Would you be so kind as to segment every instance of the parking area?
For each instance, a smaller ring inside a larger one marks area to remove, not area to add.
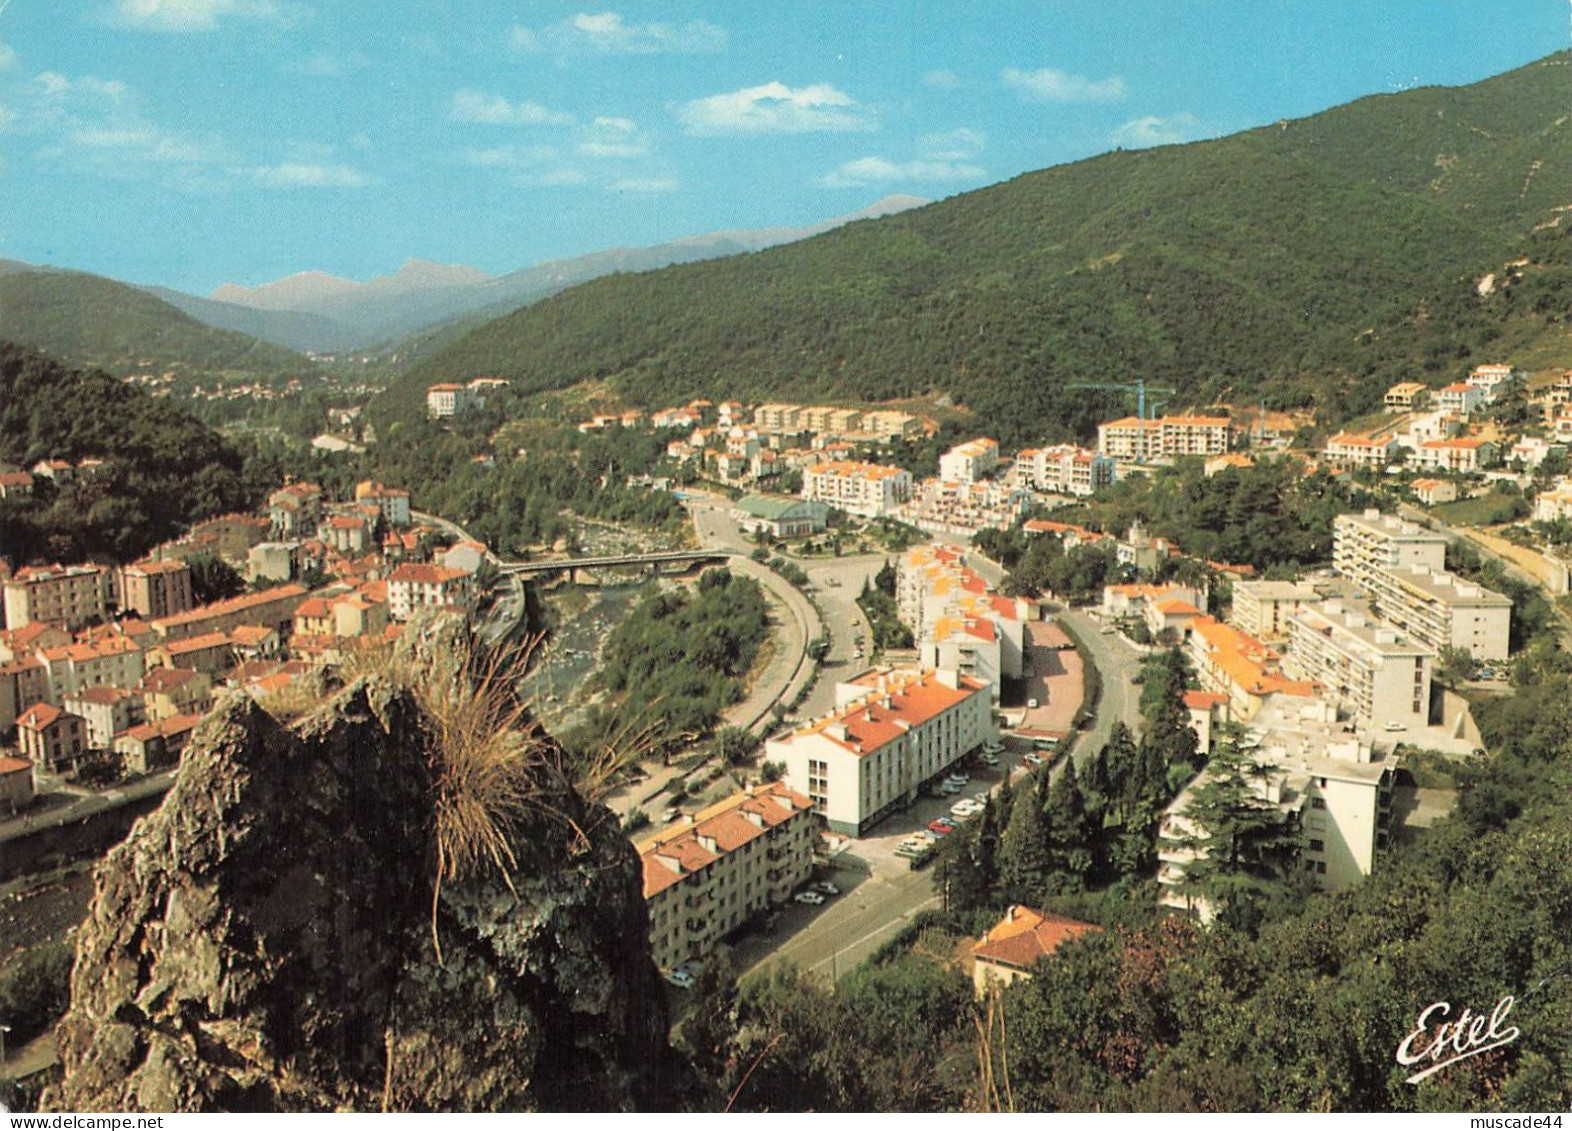
[[[1083,702],[1084,676],[1082,659],[1063,630],[1053,622],[1034,621],[1027,624],[1029,674],[1027,678],[1028,702],[1021,729],[1065,734],[1070,731]]]

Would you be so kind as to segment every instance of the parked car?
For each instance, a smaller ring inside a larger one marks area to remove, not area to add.
[[[1004,748],[1002,743],[996,740],[989,739],[983,745],[983,750],[985,754],[997,754],[1002,752]]]
[[[909,845],[904,843],[896,848],[895,855],[909,859],[914,859],[926,854],[928,850],[926,846],[920,848],[914,845]]]
[[[821,905],[825,902],[825,897],[821,894],[815,891],[802,891],[793,896],[793,900],[799,903],[816,906]]]
[[[1405,725],[1401,722],[1397,720],[1389,720],[1384,725],[1384,729],[1388,732],[1400,732],[1405,729]]]
[[[1023,761],[1026,765],[1033,766],[1041,766],[1045,760],[1041,755],[1034,751],[1026,753],[1023,757]]]
[[[954,831],[953,827],[947,824],[943,824],[938,821],[929,823],[928,830],[935,835],[942,838],[949,835]]]
[[[973,795],[974,800],[980,805],[985,805],[991,796],[991,791],[986,789],[977,791]]]
[[[687,970],[677,969],[666,973],[665,978],[670,984],[680,989],[687,990],[692,989],[694,985],[694,978]]]
[[[951,813],[964,819],[973,816],[982,811],[983,805],[971,799],[964,799],[955,803],[951,808]]]
[[[945,779],[946,783],[954,783],[965,786],[970,780],[970,775],[959,772],[951,772]]]
[[[964,785],[957,783],[947,781],[940,786],[940,790],[941,796],[952,796],[960,792],[964,789]]]
[[[834,883],[827,881],[822,881],[814,885],[815,890],[826,896],[836,896],[840,894],[840,889]]]
[[[1027,704],[1029,709],[1035,709],[1039,707],[1039,700],[1035,697],[1030,697]]]
[[[986,765],[992,767],[996,767],[1000,765],[1000,759],[996,754],[990,753],[984,753],[981,757],[981,761]]]

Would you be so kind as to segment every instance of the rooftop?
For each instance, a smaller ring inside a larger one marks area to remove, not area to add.
[[[970,950],[974,959],[1026,970],[1042,958],[1050,955],[1070,939],[1103,930],[1099,926],[1040,911],[1021,905],[1014,905]]]

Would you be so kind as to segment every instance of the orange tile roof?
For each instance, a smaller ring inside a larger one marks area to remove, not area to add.
[[[190,570],[187,562],[176,560],[147,560],[126,567],[126,572],[148,575],[175,573]]]
[[[1025,970],[1042,958],[1052,954],[1067,941],[1083,935],[1103,931],[1099,926],[1040,911],[1021,905],[1016,905],[970,949],[973,958]]]
[[[30,707],[17,718],[17,726],[40,730],[48,728],[66,714],[61,708],[47,703],[39,703]]]
[[[1183,702],[1187,708],[1201,710],[1208,710],[1228,702],[1228,696],[1220,693],[1201,691],[1186,691],[1183,696]]]
[[[25,758],[5,756],[0,756],[0,775],[5,775],[31,771],[33,762]]]
[[[1158,603],[1156,607],[1158,612],[1168,616],[1179,615],[1200,615],[1201,610],[1189,602],[1175,598]]]
[[[855,754],[862,755],[874,752],[912,728],[923,724],[951,707],[984,690],[987,685],[967,677],[959,677],[960,688],[950,688],[939,681],[934,668],[915,673],[870,672],[850,682],[868,688],[867,693],[824,719],[796,732],[800,734],[816,733]],[[843,727],[845,738],[832,733]],[[886,680],[884,689],[877,686],[880,678]]]
[[[229,646],[232,640],[227,634],[220,632],[213,632],[179,640],[161,646],[161,650],[167,655],[178,656],[209,649]]]
[[[188,611],[155,620],[153,624],[168,627],[196,623],[214,617],[244,612],[279,601],[306,597],[308,590],[297,584],[290,584],[217,602]]]
[[[1231,683],[1255,695],[1278,693],[1307,697],[1317,693],[1314,682],[1288,679],[1275,669],[1281,658],[1278,653],[1255,638],[1209,616],[1198,616],[1191,622],[1191,631],[1205,643],[1207,652],[1213,663],[1225,673]]]
[[[644,893],[646,899],[679,882],[685,877],[743,846],[799,813],[811,810],[812,801],[779,782],[733,795],[695,814],[691,824],[675,825],[652,835],[635,846],[641,855],[644,871]],[[715,840],[716,849],[712,851],[699,841],[701,836]],[[749,813],[759,818],[758,825],[748,818]]]
[[[422,584],[443,584],[470,576],[465,570],[421,563],[406,563],[398,566],[389,576],[388,581],[395,582]]]
[[[322,598],[313,597],[306,600],[299,605],[295,612],[295,618],[318,619],[331,615],[331,608],[328,602]]]

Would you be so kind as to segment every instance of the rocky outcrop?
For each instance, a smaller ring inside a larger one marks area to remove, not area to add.
[[[510,829],[516,867],[448,881],[436,899],[435,776],[442,772],[429,719],[409,693],[374,677],[356,682],[299,724],[286,727],[244,697],[231,698],[197,729],[171,793],[98,868],[95,901],[79,936],[70,1010],[58,1029],[63,1081],[45,1104],[84,1111],[649,1109],[681,1105],[685,1079],[669,1050],[664,994],[650,955],[638,860],[607,809],[586,804],[564,780],[542,773],[535,800]]]

